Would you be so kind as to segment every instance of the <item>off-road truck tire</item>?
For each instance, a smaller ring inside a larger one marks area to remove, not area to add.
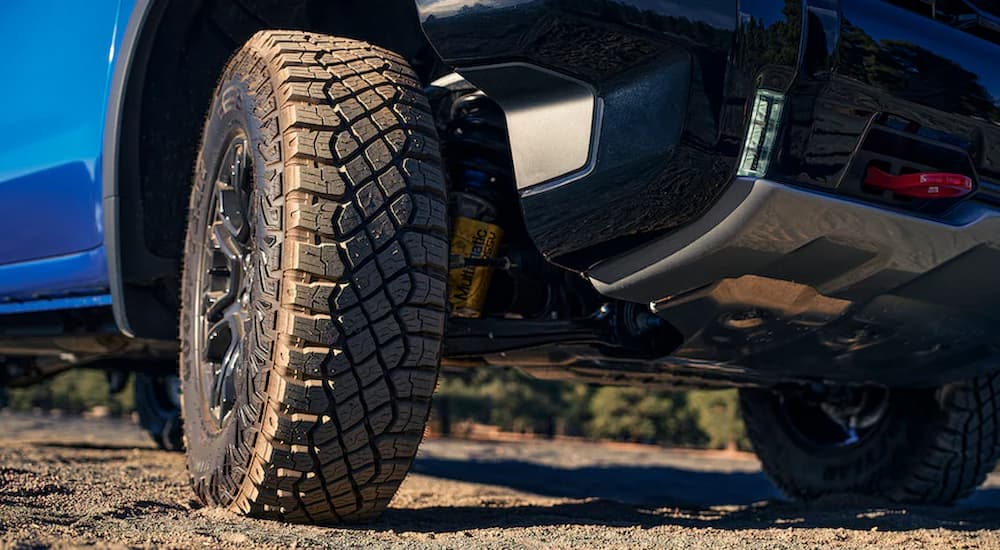
[[[904,503],[947,504],[967,496],[979,486],[994,468],[1000,455],[998,420],[1000,413],[1000,375],[991,375],[930,390],[894,390],[890,392],[888,406],[880,423],[856,443],[838,448],[818,448],[806,442],[782,411],[779,394],[762,389],[742,389],[739,395],[749,438],[767,474],[786,495],[796,499],[807,500],[834,494],[860,494]]]
[[[247,514],[295,522],[328,523],[368,521],[386,508],[407,473],[422,437],[437,379],[445,320],[448,243],[445,187],[435,127],[418,79],[402,57],[366,43],[305,32],[265,31],[255,34],[227,65],[217,87],[204,130],[191,197],[182,291],[181,358],[187,463],[194,489],[204,502]],[[209,323],[214,305],[225,303],[226,328]],[[220,341],[231,342],[218,360]]]
[[[133,392],[135,405],[139,418],[139,424],[151,437],[160,449],[170,451],[183,451],[182,426],[178,387],[179,380],[176,374],[168,375],[157,375],[141,372],[135,373]]]

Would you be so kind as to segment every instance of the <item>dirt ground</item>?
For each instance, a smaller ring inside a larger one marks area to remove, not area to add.
[[[1000,476],[995,475],[973,497],[953,508],[900,508],[869,502],[834,500],[806,506],[783,502],[750,456],[665,450],[660,448],[557,442],[497,443],[427,440],[414,469],[383,519],[373,525],[349,528],[312,527],[246,519],[220,510],[202,508],[188,489],[182,456],[154,450],[138,427],[122,421],[0,414],[0,547],[45,547],[364,548],[853,548],[866,547],[927,548],[1000,548]]]

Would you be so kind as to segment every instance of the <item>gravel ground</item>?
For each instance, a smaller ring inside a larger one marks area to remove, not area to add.
[[[1000,476],[995,475],[973,497],[953,508],[902,508],[840,498],[806,506],[782,502],[751,456],[666,450],[652,447],[556,442],[498,443],[427,440],[414,470],[383,519],[372,525],[350,528],[322,528],[253,520],[198,505],[188,488],[182,456],[154,450],[137,427],[121,421],[0,414],[0,547],[77,547],[340,548],[361,547],[422,548],[853,548],[865,547],[930,548],[1000,548]]]

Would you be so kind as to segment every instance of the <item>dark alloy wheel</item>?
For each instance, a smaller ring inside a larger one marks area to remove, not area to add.
[[[798,439],[799,444],[805,448],[811,448],[820,453],[836,452],[863,444],[870,437],[876,436],[884,425],[889,406],[889,390],[882,387],[837,387],[830,389],[820,386],[815,388],[791,388],[777,394],[777,404],[783,424],[792,436]]]
[[[833,494],[861,494],[910,503],[949,503],[970,494],[985,478],[1000,456],[997,423],[1000,412],[1000,374],[936,388],[900,388],[827,386],[787,386],[771,389],[741,389],[741,407],[750,439],[766,473],[786,495],[799,499],[812,499]]]
[[[448,246],[446,194],[435,127],[418,79],[402,57],[363,42],[295,31],[261,31],[229,61],[218,84],[205,125],[191,194],[182,281],[181,344],[182,405],[188,469],[195,492],[205,503],[256,516],[308,523],[341,523],[373,520],[389,503],[410,467],[422,437],[439,368],[445,319]]]
[[[214,187],[210,193],[204,231],[207,241],[202,254],[194,259],[193,273],[198,292],[194,310],[199,313],[192,344],[202,353],[195,355],[193,369],[199,373],[200,393],[208,397],[205,417],[216,430],[227,421],[236,401],[237,384],[244,376],[245,336],[248,332],[250,291],[253,268],[251,239],[250,180],[252,173],[252,159],[248,153],[248,140],[244,130],[236,127],[222,146],[223,153],[213,179]]]

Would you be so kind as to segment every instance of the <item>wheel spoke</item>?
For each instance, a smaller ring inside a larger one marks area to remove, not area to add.
[[[242,351],[245,317],[241,305],[237,302],[225,309],[221,320],[210,326],[207,332],[208,340],[204,350],[203,360],[212,372],[212,381],[209,407],[216,412],[220,422],[226,417],[234,402],[236,387],[236,378],[241,370]]]
[[[213,234],[219,239],[220,246],[229,266],[223,271],[228,275],[224,280],[224,286],[220,289],[213,285],[212,290],[206,290],[203,302],[206,306],[205,313],[206,320],[211,323],[220,320],[223,311],[236,303],[244,289],[244,275],[243,256],[236,250],[229,248],[232,244],[222,244],[223,240],[227,235],[220,228],[221,224],[215,224],[212,229]]]
[[[242,250],[245,246],[236,237],[229,232],[225,224],[221,222],[216,222],[211,228],[212,238],[217,245],[219,250],[228,261],[228,266],[230,270],[234,267],[233,263],[241,263],[242,257]]]
[[[249,233],[249,226],[247,222],[247,194],[245,184],[247,158],[246,153],[246,143],[242,140],[234,140],[227,152],[226,159],[216,180],[217,204],[217,214],[227,231],[238,241],[245,241]]]

